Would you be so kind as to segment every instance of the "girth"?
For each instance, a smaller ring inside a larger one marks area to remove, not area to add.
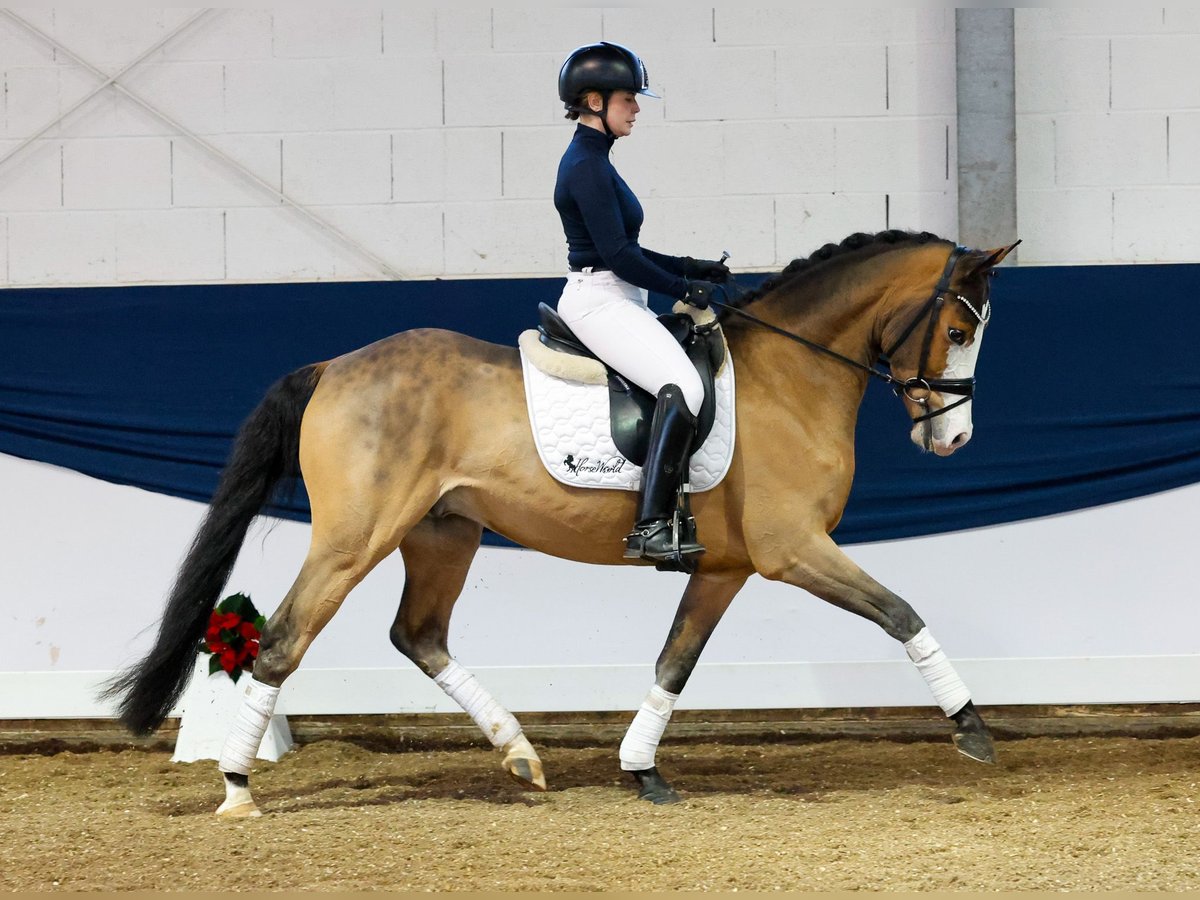
[[[539,304],[539,339],[544,346],[557,351],[598,360],[605,365],[609,395],[611,433],[616,447],[626,459],[638,466],[643,465],[647,454],[651,422],[657,398],[631,382],[597,357],[580,341],[552,307],[543,302]],[[716,401],[714,387],[715,376],[724,361],[725,343],[716,322],[698,326],[688,314],[665,314],[657,318],[685,352],[697,371],[704,387],[704,400],[698,415],[698,433],[692,447],[700,447],[711,431],[715,417]]]

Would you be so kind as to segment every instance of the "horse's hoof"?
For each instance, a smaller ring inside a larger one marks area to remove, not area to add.
[[[216,815],[219,817],[232,819],[237,818],[259,817],[263,815],[253,800],[250,800],[230,805],[223,803],[217,808]]]
[[[988,764],[994,764],[997,758],[993,743],[989,735],[983,734],[955,732],[953,738],[956,749],[965,756],[976,761]]]
[[[974,760],[989,764],[995,764],[997,757],[991,734],[972,702],[968,702],[966,706],[952,717],[957,726],[953,739],[956,749],[965,756]]]
[[[649,769],[630,772],[639,785],[638,799],[647,800],[656,805],[662,805],[680,802],[682,798],[665,780],[655,766]]]
[[[548,790],[540,759],[522,758],[505,758],[504,767],[508,775],[525,789],[544,792]]]

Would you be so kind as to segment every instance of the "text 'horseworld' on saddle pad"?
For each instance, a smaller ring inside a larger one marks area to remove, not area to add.
[[[558,358],[565,355],[542,347],[534,330],[521,334],[520,345],[529,418],[539,455],[548,472],[557,480],[571,486],[635,491],[640,488],[642,470],[619,453],[610,432],[609,390],[606,383],[587,383],[545,373],[530,358],[544,359],[547,353]],[[725,360],[715,379],[716,406],[713,427],[703,445],[692,454],[690,469],[691,490],[698,493],[715,487],[727,473],[733,455],[735,428],[735,394],[732,358],[726,351]],[[597,361],[581,360],[595,364],[602,376],[603,368]]]

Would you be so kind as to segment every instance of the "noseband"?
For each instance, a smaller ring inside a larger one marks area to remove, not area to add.
[[[766,322],[732,305],[714,300],[711,304],[747,319],[767,329],[841,361],[889,384],[897,396],[903,395],[911,401],[928,410],[928,396],[934,392],[957,395],[961,398],[952,403],[913,418],[914,423],[926,422],[965,403],[974,397],[975,377],[959,379],[933,379],[924,376],[937,320],[948,295],[962,302],[983,326],[989,321],[991,312],[990,301],[986,301],[979,311],[966,297],[949,291],[949,284],[953,271],[966,248],[956,245],[950,254],[932,294],[900,336],[881,357],[890,364],[892,357],[914,332],[924,318],[927,322],[916,375],[902,381],[889,373],[845,356],[824,346]],[[924,391],[924,396],[914,396],[914,391]]]

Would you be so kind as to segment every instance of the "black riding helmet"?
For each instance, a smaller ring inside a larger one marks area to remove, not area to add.
[[[605,102],[599,114],[606,132],[610,132],[606,119],[608,99],[613,91],[628,91],[656,98],[661,97],[649,89],[648,75],[642,60],[632,51],[625,47],[611,42],[599,42],[578,47],[569,54],[559,73],[559,96],[569,111],[592,114],[592,110],[581,107],[580,100],[585,93],[594,90],[600,92]]]

